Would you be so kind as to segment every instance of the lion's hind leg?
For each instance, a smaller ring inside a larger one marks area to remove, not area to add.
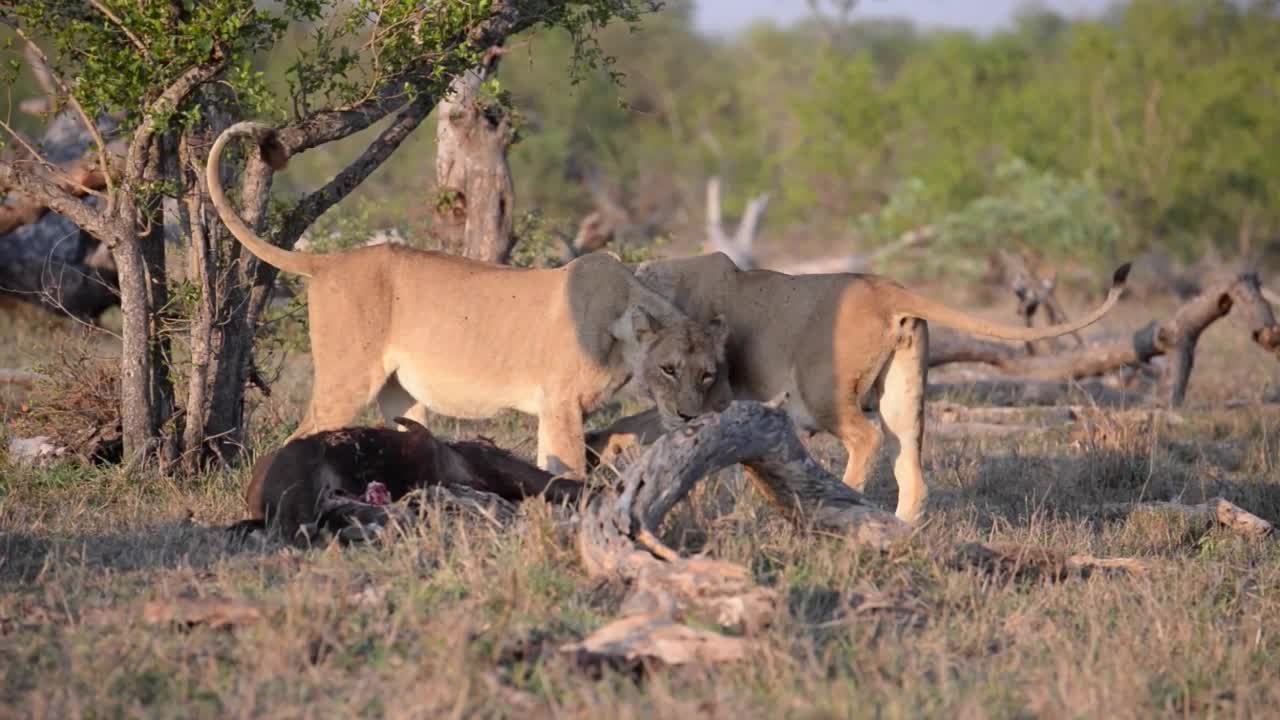
[[[924,429],[924,405],[927,376],[928,335],[925,321],[915,318],[903,318],[896,347],[883,376],[879,410],[885,430],[896,442],[896,457],[894,463],[894,474],[899,492],[896,516],[908,522],[917,522],[923,512],[928,493],[923,473],[921,460]]]

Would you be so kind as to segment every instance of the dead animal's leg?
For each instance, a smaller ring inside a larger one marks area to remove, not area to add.
[[[322,495],[317,504],[318,518],[315,524],[320,530],[333,534],[342,542],[353,542],[377,539],[391,523],[393,518],[388,506],[368,504],[352,497],[326,491]]]
[[[908,317],[903,323],[897,346],[883,378],[883,392],[880,403],[880,414],[886,431],[897,443],[894,473],[899,492],[896,515],[908,522],[917,522],[923,512],[928,493],[921,462],[924,427],[924,391],[927,379],[927,330],[923,320]]]

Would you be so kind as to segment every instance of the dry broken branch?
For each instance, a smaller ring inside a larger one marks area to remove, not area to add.
[[[1221,497],[1215,497],[1203,503],[1192,505],[1173,502],[1155,502],[1110,504],[1102,507],[1102,514],[1109,516],[1132,517],[1136,514],[1150,513],[1157,514],[1173,514],[1209,525],[1220,526],[1246,537],[1260,538],[1272,535],[1273,527],[1271,523],[1245,510]]]
[[[721,195],[720,178],[712,177],[707,181],[706,194],[706,224],[707,242],[713,252],[723,252],[741,269],[752,269],[758,266],[754,251],[754,242],[758,226],[769,199],[768,193],[756,196],[751,199],[734,233],[730,236],[723,227],[721,209]]]
[[[756,196],[749,201],[736,230],[731,235],[724,229],[721,207],[721,184],[718,176],[707,180],[706,197],[706,235],[708,249],[712,252],[724,252],[740,269],[747,270],[765,267],[755,252],[755,241],[760,221],[769,200],[767,192]],[[869,272],[876,264],[884,261],[904,250],[921,246],[936,236],[936,227],[924,226],[909,232],[868,254],[835,255],[794,262],[769,264],[768,269],[792,275],[851,272],[856,273]]]
[[[1025,355],[1009,346],[941,331],[931,337],[929,362],[931,367],[953,362],[978,362],[994,365],[1005,373],[1029,380],[1055,380],[1087,378],[1146,363],[1155,357],[1168,355],[1171,361],[1164,380],[1169,403],[1176,408],[1183,402],[1192,369],[1197,342],[1207,327],[1234,309],[1241,315],[1257,345],[1280,358],[1280,330],[1270,305],[1262,295],[1256,272],[1247,271],[1218,280],[1199,295],[1182,305],[1165,321],[1151,323],[1127,337],[1097,340],[1075,349],[1044,356]]]
[[[698,616],[716,624],[749,634],[770,623],[779,603],[774,591],[754,586],[747,568],[705,558],[683,558],[655,535],[667,513],[704,478],[722,468],[742,463],[756,486],[784,516],[853,535],[855,541],[881,548],[906,535],[908,526],[889,513],[876,509],[822,468],[803,447],[787,414],[777,406],[786,396],[774,403],[734,402],[722,413],[701,416],[679,431],[662,436],[623,474],[619,492],[606,492],[592,499],[579,522],[578,555],[591,576],[620,577],[631,583],[632,592],[622,606],[624,617],[596,631],[582,642],[564,647],[564,651],[621,657],[628,660],[656,659],[669,664],[746,658],[749,641],[692,629],[680,623],[687,616]]]
[[[1052,581],[1059,581],[1075,575],[1086,577],[1098,570],[1119,571],[1134,575],[1144,574],[1147,570],[1146,564],[1135,558],[1100,558],[1089,555],[1073,555],[1045,548],[1009,543],[967,543],[959,546],[952,560],[952,565],[975,567],[1002,579],[1031,580],[1043,578]]]
[[[216,630],[254,623],[264,618],[266,614],[257,606],[240,601],[213,599],[177,599],[152,601],[145,604],[142,610],[142,618],[145,623],[153,625],[158,624],[175,625],[188,628],[199,625],[206,625]]]

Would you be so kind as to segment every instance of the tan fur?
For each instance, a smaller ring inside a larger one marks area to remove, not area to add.
[[[882,423],[897,444],[894,473],[899,488],[898,517],[915,522],[923,510],[927,492],[920,461],[928,349],[927,320],[971,333],[1010,340],[1034,340],[1075,332],[1102,317],[1118,301],[1127,266],[1116,272],[1115,284],[1104,303],[1076,322],[1036,329],[989,323],[922,297],[882,277],[846,273],[793,276],[766,270],[740,271],[724,253],[655,261],[638,266],[635,277],[671,300],[694,319],[720,313],[728,319],[730,340],[726,352],[728,380],[733,398],[766,401],[788,391],[786,410],[803,431],[827,430],[840,438],[850,454],[843,482],[861,491],[881,440],[881,429],[864,416],[864,411],[878,408]],[[623,440],[653,437],[632,417],[621,421]],[[606,450],[611,439],[605,432],[592,444]]]
[[[539,416],[537,465],[554,472],[586,473],[582,417],[631,381],[655,399],[666,427],[698,413],[715,387],[715,371],[723,363],[724,322],[693,323],[667,300],[638,283],[629,269],[614,256],[594,253],[556,269],[519,269],[387,244],[323,256],[292,252],[265,243],[239,219],[218,183],[220,155],[228,140],[242,135],[254,138],[269,156],[279,150],[270,129],[255,123],[240,123],[224,131],[212,148],[206,172],[212,201],[231,232],[256,256],[281,269],[309,276],[309,315],[314,374],[311,402],[304,419],[290,439],[345,426],[374,399],[387,420],[402,415],[422,421],[422,407],[459,418],[486,418],[508,408]]]

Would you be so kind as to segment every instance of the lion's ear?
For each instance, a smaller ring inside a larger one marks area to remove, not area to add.
[[[620,339],[639,343],[643,343],[652,338],[659,328],[657,320],[643,308],[637,305],[633,305],[627,309],[614,325],[613,330],[614,336]]]
[[[729,329],[726,318],[722,312],[714,316],[708,324],[708,329],[714,341],[718,345],[722,345],[728,340]]]
[[[632,334],[637,341],[644,342],[657,332],[657,325],[656,321],[650,313],[642,307],[636,306],[632,309],[631,322]]]

